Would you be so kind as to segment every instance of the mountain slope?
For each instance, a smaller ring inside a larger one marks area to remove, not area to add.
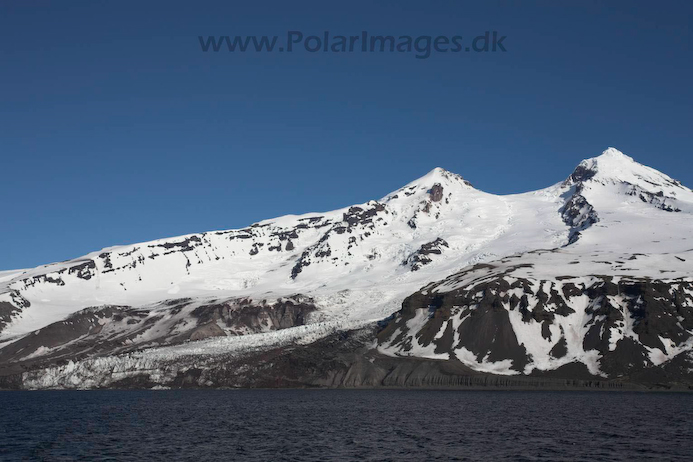
[[[62,361],[78,361],[83,366],[70,366],[77,387],[88,383],[109,386],[94,363],[138,373],[138,363],[156,370],[151,361],[184,370],[189,357],[212,359],[297,344],[310,351],[310,343],[336,332],[365,329],[386,318],[382,331],[364,342],[380,362],[419,359],[460,363],[465,371],[524,376],[580,364],[590,376],[616,378],[666,364],[691,352],[691,308],[693,264],[693,192],[676,181],[611,148],[598,157],[583,161],[566,180],[536,192],[503,196],[484,193],[456,174],[438,168],[379,200],[325,213],[282,217],[257,223],[245,229],[202,233],[107,249],[73,260],[22,271],[0,273],[0,362],[11,372],[30,370],[36,386],[66,386]]]
[[[248,297],[273,299],[298,293],[309,294],[328,312],[333,305],[337,308],[330,316],[357,320],[379,319],[395,310],[401,302],[400,296],[448,271],[495,256],[541,247],[559,245],[566,240],[566,229],[556,211],[562,204],[559,187],[525,195],[500,197],[477,191],[460,177],[440,169],[434,169],[429,174],[380,200],[327,213],[283,217],[258,223],[244,229],[197,234],[102,250],[78,259],[29,270],[3,282],[4,293],[2,300],[13,305],[16,311],[0,335],[7,336],[27,333],[61,319],[79,309],[105,304],[143,306],[174,298],[223,298]],[[345,304],[371,304],[367,311],[342,310]]]

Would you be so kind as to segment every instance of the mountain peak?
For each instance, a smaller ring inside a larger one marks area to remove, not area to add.
[[[580,183],[590,180],[600,183],[625,183],[635,185],[640,185],[648,189],[659,187],[680,187],[680,183],[655,169],[651,168],[639,163],[632,158],[613,147],[609,147],[598,156],[581,161],[565,183],[571,184]]]
[[[448,174],[453,173],[441,167],[436,167],[429,171],[428,175],[433,175],[431,174],[440,175]]]
[[[609,147],[599,156],[583,160],[580,164],[588,169],[604,173],[611,173],[631,168],[635,166],[646,168],[648,168],[638,163],[631,157],[626,155],[617,149],[612,147]]]
[[[405,186],[418,185],[423,185],[437,183],[461,183],[468,187],[472,187],[472,185],[460,175],[452,172],[440,167],[435,167],[425,175]]]
[[[443,179],[448,178],[452,176],[459,176],[454,173],[447,170],[441,167],[435,167],[423,176],[418,179],[417,181],[430,178],[437,179]]]
[[[381,199],[384,202],[390,202],[394,200],[400,201],[405,198],[410,198],[405,201],[416,205],[430,196],[434,202],[440,201],[442,192],[463,194],[475,190],[472,184],[459,175],[440,167],[435,167],[426,174],[396,190]]]
[[[603,151],[601,155],[593,159],[615,160],[618,161],[629,161],[634,162],[633,158],[624,154],[624,153],[614,147],[610,147]]]

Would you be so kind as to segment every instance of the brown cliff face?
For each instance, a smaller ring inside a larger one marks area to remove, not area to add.
[[[436,202],[440,202],[443,198],[443,188],[441,184],[437,183],[432,186],[432,187],[429,191],[429,193],[431,201]]]
[[[84,309],[65,319],[23,337],[0,350],[0,370],[20,365],[24,367],[47,366],[68,360],[73,360],[125,353],[143,348],[178,344],[217,336],[242,335],[283,329],[303,325],[315,308],[309,299],[298,296],[269,303],[264,301],[256,302],[246,299],[231,299],[211,304],[196,306],[188,299],[169,300],[151,310],[139,309],[126,306],[108,306]]]

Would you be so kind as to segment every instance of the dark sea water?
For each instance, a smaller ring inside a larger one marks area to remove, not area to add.
[[[226,461],[249,460],[389,460],[393,461],[466,460],[693,460],[693,394],[602,392],[342,390],[221,390],[217,391],[84,391],[0,392],[0,460],[155,460]]]

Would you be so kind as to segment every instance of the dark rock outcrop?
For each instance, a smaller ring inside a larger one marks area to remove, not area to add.
[[[519,312],[523,324],[540,326],[540,332],[547,345],[546,355],[556,359],[564,358],[569,353],[564,325],[586,331],[579,349],[598,354],[600,371],[609,378],[628,377],[635,373],[658,366],[653,358],[667,358],[675,348],[684,345],[693,337],[693,281],[680,280],[666,281],[643,278],[622,278],[615,283],[612,276],[591,276],[591,282],[578,284],[566,281],[534,280],[513,276],[514,267],[502,269],[479,265],[443,281],[429,285],[406,299],[400,311],[384,322],[377,336],[379,344],[406,357],[421,349],[454,359],[461,348],[473,354],[478,363],[512,360],[512,369],[522,374],[533,359],[518,338],[509,317],[513,310]],[[560,322],[574,313],[572,297],[580,297],[583,304],[585,295],[589,301],[580,325]],[[478,274],[478,282],[472,282],[453,290],[438,288],[470,274]]]
[[[402,264],[411,266],[411,271],[417,271],[423,266],[433,262],[431,255],[439,255],[443,253],[443,249],[449,247],[448,243],[443,238],[438,238],[435,240],[424,244],[416,251],[409,256]]]
[[[572,244],[578,240],[582,232],[599,221],[597,213],[592,206],[581,193],[581,185],[577,185],[569,196],[564,206],[559,211],[564,222],[570,227],[568,245]]]

